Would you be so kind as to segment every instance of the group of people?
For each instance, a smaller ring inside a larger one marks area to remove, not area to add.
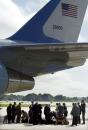
[[[12,123],[17,122],[15,123],[20,123],[21,115],[22,113],[21,108],[21,104],[20,102],[17,106],[15,101],[14,104],[12,104],[10,103],[7,108],[7,117],[8,123]]]
[[[64,124],[68,125],[69,123],[67,119],[68,113],[67,107],[65,103],[61,104],[62,103],[56,103],[56,107],[55,111],[51,111],[51,108],[49,104],[48,106],[48,104],[44,106],[44,112],[43,112],[43,108],[41,104],[35,103],[31,102],[33,103],[29,106],[29,111],[27,112],[23,110],[22,111],[21,104],[20,102],[17,106],[15,101],[14,104],[9,104],[7,108],[7,117],[8,123],[21,123],[19,122],[25,123],[29,123],[34,125],[41,124]],[[82,100],[80,105],[80,103],[73,103],[72,106],[71,114],[72,116],[72,126],[75,125],[80,124],[81,122],[80,115],[82,114],[83,125],[84,123],[85,125],[85,113],[86,105],[84,101],[85,100]],[[42,118],[42,112],[44,113],[45,118]]]
[[[72,126],[75,125],[82,123],[81,122],[81,118],[80,117],[82,114],[82,119],[83,123],[81,124],[85,124],[85,117],[86,109],[86,105],[84,101],[85,100],[82,100],[80,105],[80,103],[73,103],[72,106],[71,114],[72,116]]]

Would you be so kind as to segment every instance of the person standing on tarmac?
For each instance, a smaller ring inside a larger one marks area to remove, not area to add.
[[[10,105],[7,107],[7,117],[8,123],[11,123],[12,117],[12,104],[8,104]]]
[[[21,103],[19,103],[16,108],[16,117],[17,115],[16,119],[16,123],[20,123],[21,117]]]
[[[50,107],[50,105],[46,105],[44,108],[44,112],[46,123],[46,124],[50,124],[51,120],[50,115],[50,110],[51,112]]]
[[[81,122],[80,116],[81,114],[81,106],[79,102],[77,104],[80,110],[80,113],[78,119],[78,124],[82,123]]]
[[[85,117],[86,109],[86,105],[83,99],[81,102],[81,110],[83,123],[81,124],[85,124]]]
[[[29,108],[28,115],[29,119],[29,123],[32,124],[33,122],[33,105],[30,105]]]
[[[38,123],[40,123],[41,125],[42,121],[42,105],[40,103],[38,106]]]
[[[16,102],[14,102],[14,104],[12,106],[12,123],[14,123],[16,115]]]
[[[34,103],[32,108],[33,116],[33,120],[32,120],[34,125],[37,125],[38,123],[38,116],[39,112],[38,114],[39,110],[39,105],[36,101],[35,105]]]
[[[65,120],[66,120],[68,113],[67,107],[65,103],[63,103],[63,107],[64,115]]]
[[[77,127],[78,122],[78,118],[80,114],[80,109],[76,103],[73,103],[72,111],[71,112],[72,117],[73,115],[72,125],[70,126],[72,126],[76,125]]]
[[[60,104],[62,103],[58,103],[58,115],[59,117],[63,117],[64,113],[64,109],[62,105]]]

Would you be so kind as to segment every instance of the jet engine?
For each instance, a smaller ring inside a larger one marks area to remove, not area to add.
[[[34,84],[35,84],[34,78],[26,75],[22,73],[20,73],[16,71],[10,69],[6,69],[6,67],[2,64],[0,64],[0,95],[2,95],[4,93],[10,93],[22,91],[26,90],[30,90],[34,88]]]

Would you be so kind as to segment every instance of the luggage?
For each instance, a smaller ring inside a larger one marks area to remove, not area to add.
[[[69,121],[66,119],[64,118],[66,117],[58,117],[56,121],[56,124],[67,125],[69,125]]]

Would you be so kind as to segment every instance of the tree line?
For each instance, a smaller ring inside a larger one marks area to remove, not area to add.
[[[28,94],[25,96],[11,94],[9,95],[4,95],[0,97],[0,101],[8,101],[6,100],[13,101],[50,101],[48,102],[59,101],[72,102],[75,101],[73,102],[77,101],[81,101],[83,98],[87,103],[88,101],[88,97],[67,97],[62,95],[58,95],[54,96],[50,94],[45,94],[47,93],[43,94],[37,94],[31,93],[33,94]]]

